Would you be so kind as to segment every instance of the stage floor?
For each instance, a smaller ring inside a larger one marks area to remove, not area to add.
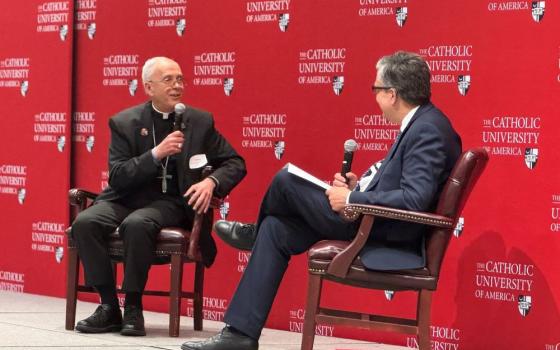
[[[53,349],[57,350],[68,349],[90,350],[97,349],[138,349],[142,350],[153,349],[162,349],[179,350],[182,343],[190,339],[202,339],[213,335],[223,327],[223,323],[204,320],[204,331],[196,332],[192,330],[192,319],[184,316],[181,320],[181,332],[178,338],[168,338],[168,315],[163,313],[144,312],[147,332],[147,337],[128,337],[122,336],[117,333],[103,334],[86,334],[64,330],[64,321],[65,299],[26,294],[20,294],[0,291],[0,349],[26,349]],[[324,337],[316,337],[314,349],[319,350],[362,350],[366,349],[385,350],[400,350],[408,348],[380,344],[368,343],[347,339]],[[265,329],[260,340],[260,350],[299,350],[301,338],[299,333]],[[83,302],[78,302],[77,319],[82,319],[88,316],[95,308],[95,304]]]

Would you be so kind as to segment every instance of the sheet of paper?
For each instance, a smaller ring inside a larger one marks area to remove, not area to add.
[[[288,172],[308,181],[326,190],[330,188],[331,186],[323,181],[310,174],[298,167],[293,164],[289,163],[287,163],[284,167]]]

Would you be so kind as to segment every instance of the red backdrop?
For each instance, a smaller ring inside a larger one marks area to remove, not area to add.
[[[396,127],[383,121],[370,89],[378,57],[402,48],[425,56],[433,72],[433,102],[447,114],[463,138],[464,148],[485,146],[492,159],[463,213],[463,221],[449,247],[432,313],[433,348],[464,349],[560,349],[559,270],[556,261],[560,245],[560,195],[558,138],[554,136],[560,125],[553,107],[560,88],[560,7],[555,1],[478,0],[460,3],[437,0],[325,0],[317,2],[299,0],[173,0],[121,1],[89,0],[67,1],[32,1],[13,4],[0,14],[0,121],[2,128],[0,166],[0,199],[4,228],[0,234],[5,251],[0,257],[0,288],[62,297],[65,278],[64,264],[58,263],[68,221],[66,191],[72,185],[99,192],[107,182],[108,118],[123,109],[146,100],[141,85],[141,66],[147,58],[161,54],[178,60],[187,79],[186,103],[214,112],[217,127],[247,160],[248,176],[227,199],[228,219],[254,221],[261,197],[273,174],[287,162],[292,162],[328,181],[340,165],[343,141],[353,137],[361,145],[352,167],[359,172],[384,155]],[[249,256],[220,243],[216,264],[206,272],[205,318],[221,320]],[[301,332],[307,275],[304,255],[293,258],[266,326]],[[334,306],[351,299],[350,309],[360,307],[404,316],[416,300],[411,293],[396,293],[391,300],[382,293],[328,285],[323,301]],[[335,327],[317,327],[318,334],[357,338],[416,347],[416,341],[410,337]],[[154,267],[148,283],[167,286],[169,273],[165,267]],[[166,311],[168,303],[162,298],[146,298],[146,309]],[[284,152],[275,153],[275,145],[284,145]],[[185,303],[182,313],[191,314],[191,307]]]

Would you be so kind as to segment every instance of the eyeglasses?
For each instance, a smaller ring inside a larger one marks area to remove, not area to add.
[[[372,85],[371,88],[373,93],[376,94],[381,90],[386,90],[393,89],[393,87],[385,86],[378,86]]]
[[[151,82],[159,82],[164,84],[165,85],[169,86],[173,86],[176,84],[178,84],[180,86],[184,86],[185,83],[184,78],[183,76],[179,76],[175,77],[171,76],[166,76],[160,80],[155,81],[151,80],[148,81]]]

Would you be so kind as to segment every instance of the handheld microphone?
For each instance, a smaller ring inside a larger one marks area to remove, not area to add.
[[[175,118],[173,127],[173,131],[183,130],[184,129],[183,118],[183,114],[186,109],[186,106],[182,103],[178,103],[174,106]]]
[[[356,141],[352,139],[349,139],[345,141],[344,146],[344,158],[342,163],[341,174],[347,181],[346,174],[347,173],[351,171],[351,166],[353,158],[353,154],[357,147],[358,146]]]

